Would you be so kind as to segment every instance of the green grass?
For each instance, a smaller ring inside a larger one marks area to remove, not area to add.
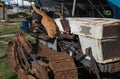
[[[15,33],[20,31],[20,23],[13,23],[15,24],[11,23],[13,24],[9,23],[3,23],[2,22],[3,26],[0,30],[0,35],[12,34],[16,34]]]
[[[15,39],[15,36],[8,36],[12,34],[14,35],[15,33],[20,31],[20,28],[21,22],[24,18],[25,17],[21,17],[23,14],[22,12],[20,15],[20,16],[19,18],[19,13],[18,16],[16,14],[17,18],[16,17],[12,18],[14,15],[12,16],[11,14],[10,21],[8,22],[0,22],[0,57],[5,55],[7,54],[7,45],[9,41]],[[8,60],[6,56],[5,58],[2,59],[0,58],[0,79],[18,79],[16,74],[11,70],[8,64]],[[5,36],[3,35],[7,35],[7,37]],[[2,36],[4,37],[1,37]],[[29,39],[29,36],[28,37]]]
[[[7,52],[6,51],[6,47],[0,47],[0,57],[4,56],[4,54],[5,56]]]
[[[9,68],[8,61],[7,57],[6,57],[0,60],[0,79],[18,79],[15,73]],[[7,44],[8,40],[12,40],[14,38],[12,37],[6,37],[8,38],[4,38],[0,39],[1,43],[0,41],[0,57],[6,55],[7,53]],[[5,42],[2,42],[3,41]]]
[[[3,42],[3,43],[7,42],[11,40],[15,39],[15,36],[13,33],[14,36],[6,37],[4,37],[0,38],[0,41],[4,41]],[[1,43],[2,42],[0,42],[0,43]]]
[[[0,79],[18,79],[16,75],[9,67],[7,60],[7,58],[3,59],[5,60],[0,61]]]
[[[6,37],[0,38],[0,57],[1,57],[7,53],[7,45],[9,40],[12,40],[16,38],[13,36],[11,37]]]

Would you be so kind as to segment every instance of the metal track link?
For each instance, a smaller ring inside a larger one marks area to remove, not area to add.
[[[40,45],[40,50],[41,48],[40,53],[40,54],[42,57],[46,57],[49,61],[49,66],[54,73],[54,79],[78,79],[78,72],[75,64],[73,58],[68,55],[67,53],[63,52],[57,52],[53,50],[52,50],[45,45]]]
[[[75,64],[73,58],[68,55],[64,52],[58,52],[51,49],[46,46],[48,45],[41,45],[43,44],[38,45],[39,51],[38,49],[37,53],[32,49],[33,50],[33,54],[34,54],[38,62],[40,63],[41,67],[37,67],[34,62],[30,57],[26,57],[26,59],[29,63],[28,64],[30,68],[27,69],[23,67],[27,64],[22,63],[21,58],[19,58],[23,56],[19,56],[20,50],[17,48],[19,47],[17,43],[17,40],[9,42],[8,47],[8,60],[9,64],[13,71],[15,71],[19,78],[20,79],[41,79],[41,77],[39,76],[44,75],[41,73],[46,72],[48,72],[48,75],[45,76],[49,76],[49,79],[78,79],[78,72]],[[44,58],[48,60],[48,63],[45,63],[43,60]],[[33,49],[35,44],[30,44],[32,47]],[[22,47],[23,53],[25,53],[24,49]],[[41,71],[40,68],[43,68]],[[42,57],[42,61],[41,59]]]

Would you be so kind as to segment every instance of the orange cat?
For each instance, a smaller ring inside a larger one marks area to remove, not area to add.
[[[49,37],[52,38],[54,38],[56,34],[56,25],[53,19],[44,13],[44,12],[37,8],[36,7],[35,5],[32,5],[32,7],[34,11],[42,16],[41,24],[42,22],[42,24],[45,28],[47,32]]]

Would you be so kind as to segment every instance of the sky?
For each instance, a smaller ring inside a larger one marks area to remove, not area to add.
[[[0,1],[5,1],[7,5],[9,1],[10,3],[11,4],[17,4],[17,2],[19,6],[22,6],[22,0],[2,0]],[[31,3],[27,1],[23,1],[23,5],[26,6],[30,6],[31,4]]]

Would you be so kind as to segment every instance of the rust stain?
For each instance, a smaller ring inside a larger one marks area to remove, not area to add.
[[[29,67],[31,68],[27,69],[23,66],[25,66],[24,62],[21,61],[25,61],[25,60],[20,61],[22,60],[20,59],[24,56],[20,56],[20,54],[17,53],[21,53],[15,51],[19,51],[18,46],[15,45],[18,43],[13,42],[12,45],[9,43],[8,53],[13,54],[11,53],[16,54],[18,54],[18,55],[13,56],[9,55],[10,56],[9,59],[11,59],[9,64],[11,65],[9,66],[13,66],[12,70],[16,71],[16,73],[20,79],[37,79],[35,78],[40,79],[78,79],[78,73],[77,68],[72,57],[71,57],[67,54],[64,52],[58,52],[53,50],[49,48],[45,45],[39,44],[40,45],[34,44],[29,43],[31,47],[31,48],[27,45],[27,43],[24,38],[24,37],[20,36],[22,35],[18,33],[19,34],[16,34],[17,39],[14,41],[20,42],[20,45],[25,45],[21,48],[23,49],[23,53],[25,54],[26,58],[26,62],[27,61],[30,63],[26,63],[31,66]],[[26,54],[26,49],[28,52],[31,51],[32,51],[34,54],[40,65],[39,67],[37,66],[30,56],[26,56],[30,54]],[[30,49],[34,47],[32,46],[34,46],[39,49],[38,50],[32,49],[32,50]],[[16,61],[17,59],[18,63],[16,65]],[[13,48],[16,46],[16,49]],[[15,61],[13,64],[12,61]],[[12,50],[12,51],[10,50],[11,48]],[[37,53],[34,53],[35,51]],[[36,47],[37,46],[39,47]]]

